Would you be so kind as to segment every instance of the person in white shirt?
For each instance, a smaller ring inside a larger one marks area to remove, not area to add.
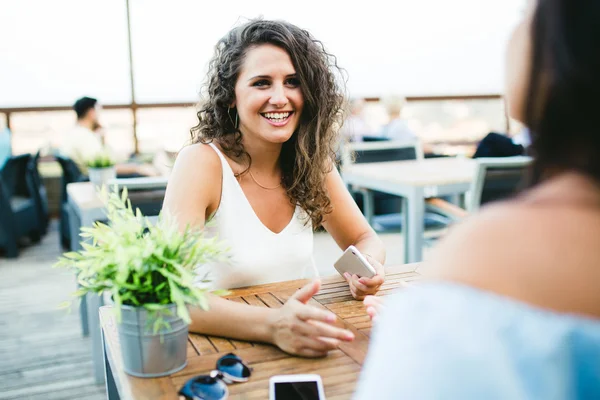
[[[417,136],[409,127],[406,121],[401,118],[401,113],[405,103],[405,99],[398,97],[391,97],[384,101],[389,117],[389,123],[384,126],[380,131],[379,136],[389,140],[410,142],[418,140]]]
[[[115,159],[114,152],[104,144],[104,140],[98,116],[100,107],[97,99],[89,97],[82,97],[75,102],[73,108],[77,115],[77,121],[76,126],[67,133],[62,142],[59,152],[64,155],[72,159],[83,173],[87,175],[87,161],[100,153],[107,152]],[[148,165],[129,163],[116,163],[117,176],[153,176],[158,174],[154,167]]]
[[[340,131],[341,137],[345,140],[352,142],[361,142],[364,136],[369,136],[373,134],[373,131],[364,118],[363,113],[365,101],[362,99],[355,99],[350,102],[350,114],[344,123]]]

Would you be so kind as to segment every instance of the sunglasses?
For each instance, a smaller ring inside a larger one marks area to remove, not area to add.
[[[188,400],[222,400],[227,398],[228,394],[227,384],[231,384],[237,382],[244,382],[248,381],[252,371],[250,367],[246,366],[242,360],[235,354],[229,353],[220,358],[217,362],[216,366],[216,370],[211,371],[209,375],[203,375],[197,376],[187,381],[179,391],[178,394]]]

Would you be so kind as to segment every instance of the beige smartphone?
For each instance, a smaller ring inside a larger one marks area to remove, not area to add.
[[[371,278],[376,275],[376,271],[366,259],[359,251],[357,248],[351,245],[334,264],[335,269],[342,275],[346,272],[352,275],[356,274],[360,277],[364,277]]]

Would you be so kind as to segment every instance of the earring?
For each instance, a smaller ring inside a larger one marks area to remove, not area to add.
[[[236,109],[236,116],[235,123],[233,120],[231,116],[230,112],[233,108],[234,107],[230,107],[229,109],[228,107],[228,115],[230,120],[234,126],[234,129],[238,130],[238,114]]]

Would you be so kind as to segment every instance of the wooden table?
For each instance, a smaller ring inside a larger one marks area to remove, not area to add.
[[[424,199],[434,197],[452,195],[462,195],[469,190],[474,181],[477,164],[475,160],[462,158],[434,158],[432,159],[357,164],[345,165],[341,175],[346,183],[359,186],[367,189],[384,192],[402,197],[404,240],[404,261],[412,263],[422,261],[425,204]],[[372,201],[365,201],[365,215],[372,215]]]
[[[81,227],[90,227],[97,221],[106,221],[106,210],[94,186],[90,181],[67,184],[69,227],[71,242],[71,251],[77,251],[81,248],[79,235]],[[80,309],[82,328],[84,336],[90,335],[92,346],[92,358],[94,366],[94,374],[96,383],[101,384],[105,378],[103,369],[101,336],[98,313],[98,308],[103,304],[101,296],[89,294],[82,298]],[[129,191],[129,197],[133,205],[142,204],[162,203],[168,178],[164,177],[118,179],[119,187],[130,186],[140,188],[147,187],[153,190]],[[153,213],[148,214],[143,210],[145,215],[149,216]]]
[[[127,375],[123,370],[116,322],[108,306],[101,307],[100,314],[104,343],[107,391],[109,399],[178,399],[177,392],[189,378],[202,374],[207,374],[214,369],[218,358],[227,353],[234,352],[254,369],[249,382],[229,385],[230,399],[268,399],[269,377],[279,374],[317,373],[322,376],[327,400],[351,398],[367,352],[371,325],[363,303],[352,298],[346,282],[339,276],[323,279],[322,289],[309,303],[318,307],[330,310],[338,316],[338,324],[352,331],[356,337],[353,342],[341,344],[338,350],[332,351],[326,358],[310,359],[293,356],[283,352],[274,346],[195,334],[190,334],[188,342],[188,365],[181,371],[167,377],[146,379]],[[306,284],[308,280],[298,280],[233,290],[228,300],[264,307],[279,307],[299,288]],[[407,282],[421,278],[417,270],[418,264],[386,268],[386,281],[379,293],[384,296],[393,293]]]

